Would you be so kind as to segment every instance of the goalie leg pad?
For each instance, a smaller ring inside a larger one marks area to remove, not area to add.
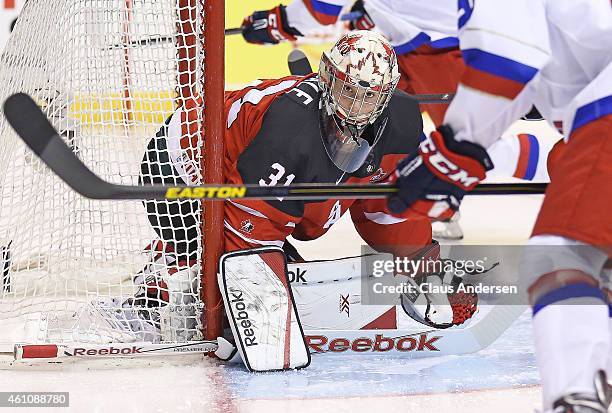
[[[310,357],[299,320],[288,277],[286,258],[282,249],[275,247],[264,247],[227,253],[221,257],[218,280],[226,311],[238,350],[249,371],[266,371],[296,369],[310,365]]]

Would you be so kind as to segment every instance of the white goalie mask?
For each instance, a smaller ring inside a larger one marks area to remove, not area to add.
[[[380,35],[371,31],[353,31],[341,37],[330,51],[323,53],[319,69],[319,81],[322,94],[321,120],[320,124],[323,141],[327,152],[331,159],[338,168],[346,172],[353,172],[361,166],[382,134],[382,129],[362,136],[365,129],[379,118],[388,104],[400,77],[395,53],[391,45]],[[380,128],[384,128],[386,122],[382,122]]]

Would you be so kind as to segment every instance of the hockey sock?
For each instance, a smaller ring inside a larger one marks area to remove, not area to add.
[[[609,316],[608,306],[601,289],[584,283],[566,285],[549,292],[538,298],[533,307],[533,317],[534,339],[538,365],[542,379],[544,407],[550,408],[553,402],[564,395],[577,392],[593,393],[593,378],[596,371],[606,366],[609,352]]]

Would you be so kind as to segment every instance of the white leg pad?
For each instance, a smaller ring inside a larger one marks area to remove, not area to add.
[[[221,293],[234,338],[239,352],[247,368],[251,371],[262,371],[283,370],[307,367],[310,363],[310,355],[308,351],[291,290],[284,251],[276,247],[265,247],[231,252],[221,256],[218,278]]]

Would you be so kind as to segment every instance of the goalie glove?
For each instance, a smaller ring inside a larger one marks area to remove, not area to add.
[[[412,284],[414,288],[412,293],[405,293],[401,295],[401,304],[405,313],[415,320],[423,324],[434,328],[443,329],[463,324],[477,312],[478,297],[476,293],[471,293],[460,291],[448,292],[434,292],[438,287],[441,291],[452,286],[454,290],[460,282],[455,285],[446,283],[439,275],[431,275],[424,278],[420,284],[409,278],[408,283]],[[430,292],[421,292],[420,288]]]
[[[288,22],[285,6],[280,5],[270,10],[264,11],[257,11],[243,20],[242,27],[242,33],[243,37],[248,43],[259,44],[277,44],[283,41],[295,41],[297,36],[303,36],[298,30],[290,26]]]
[[[471,190],[484,178],[487,171],[493,168],[492,162],[487,154],[485,149],[478,145],[467,141],[456,142],[452,129],[447,125],[442,125],[420,144],[419,153],[407,157],[399,163],[395,173],[391,175],[390,182],[397,185],[399,193],[389,198],[388,207],[392,213],[399,214],[406,210],[438,220],[450,219],[458,209],[461,201],[466,192]]]
[[[406,276],[406,283],[412,286],[410,292],[404,293],[400,296],[401,305],[405,313],[413,319],[427,326],[440,329],[463,324],[473,316],[477,310],[478,298],[477,294],[458,290],[459,285],[463,284],[463,279],[452,271],[441,274],[414,274]],[[446,260],[440,259],[440,247],[438,242],[434,240],[431,245],[424,247],[410,259],[414,261],[435,262],[442,263]]]
[[[169,341],[181,340],[186,341],[198,339],[199,333],[198,315],[199,311],[198,296],[199,264],[195,261],[177,261],[172,245],[161,241],[156,241],[146,248],[151,260],[140,272],[135,275],[133,280],[137,290],[132,300],[134,306],[142,317],[150,320],[159,330],[162,340]]]

